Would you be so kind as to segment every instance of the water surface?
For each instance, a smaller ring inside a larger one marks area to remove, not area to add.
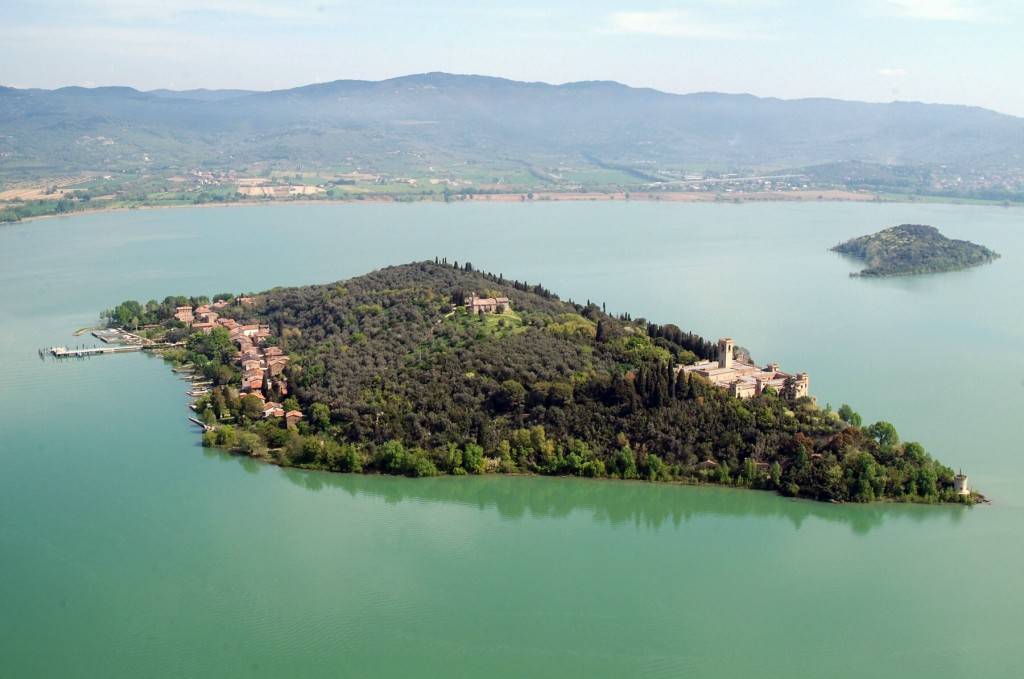
[[[293,206],[93,214],[0,228],[0,560],[0,677],[345,676],[699,676],[704,677],[1019,676],[1024,609],[1024,465],[1017,429],[1024,400],[1024,212],[951,205],[554,203],[493,205]],[[70,335],[116,301],[330,281],[436,254],[544,285],[563,295],[715,336],[730,334],[760,361],[811,372],[811,389],[823,403],[852,403],[869,421],[884,417],[949,465],[964,468],[994,502],[990,507],[836,506],[789,500],[764,493],[619,482],[505,477],[412,480],[285,471],[202,449],[187,417],[185,387],[158,359],[136,354],[63,362],[37,358],[41,345],[93,343]],[[826,251],[835,242],[903,222],[926,223],[996,249],[1004,258],[971,271],[906,279],[860,280],[846,275],[858,265]]]

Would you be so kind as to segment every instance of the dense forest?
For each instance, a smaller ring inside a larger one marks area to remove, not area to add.
[[[262,401],[239,391],[225,365],[234,356],[225,333],[193,334],[169,357],[196,365],[214,379],[213,391],[197,403],[197,410],[212,427],[203,442],[266,458],[281,465],[349,472],[369,471],[416,476],[490,472],[525,473],[713,483],[775,490],[786,495],[833,501],[956,501],[952,470],[931,459],[919,443],[901,442],[891,423],[864,425],[852,408],[821,408],[809,397],[790,400],[770,390],[744,401],[694,375],[677,374],[675,366],[714,356],[715,344],[675,326],[607,314],[597,305],[565,302],[539,284],[516,281],[443,260],[390,267],[340,283],[267,291],[246,307],[235,304],[222,311],[241,322],[269,324],[273,341],[291,357],[286,373],[291,390],[284,409],[300,409],[306,417],[296,425],[261,416]],[[470,294],[511,299],[511,309],[503,313],[469,313],[462,302]]]
[[[864,261],[868,266],[852,276],[875,277],[936,273],[959,270],[991,262],[998,258],[998,254],[985,247],[968,241],[950,239],[944,236],[934,227],[926,225],[902,224],[873,234],[859,237],[834,246],[832,250]]]

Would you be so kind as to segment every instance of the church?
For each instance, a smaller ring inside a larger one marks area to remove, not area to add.
[[[684,374],[696,374],[716,385],[728,389],[731,394],[739,398],[750,398],[760,394],[767,388],[771,387],[782,396],[793,399],[809,395],[809,375],[805,372],[794,374],[783,372],[777,363],[769,363],[763,368],[741,360],[734,358],[735,345],[732,338],[721,338],[718,342],[718,362],[706,360],[694,364],[677,367],[677,371]]]

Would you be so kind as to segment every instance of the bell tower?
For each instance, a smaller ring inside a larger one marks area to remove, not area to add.
[[[733,368],[733,362],[734,342],[732,338],[722,338],[718,340],[718,363],[720,368]]]

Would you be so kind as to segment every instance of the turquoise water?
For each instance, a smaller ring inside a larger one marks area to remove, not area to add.
[[[1024,654],[1024,462],[1017,432],[1024,402],[1024,212],[991,207],[842,203],[714,205],[553,203],[524,205],[290,206],[94,214],[0,228],[0,599],[0,677],[363,676],[699,676],[704,677],[1019,676]],[[415,480],[285,471],[202,449],[187,417],[185,387],[159,360],[138,354],[59,362],[37,358],[38,346],[93,343],[70,335],[117,301],[331,281],[383,266],[437,255],[544,284],[564,296],[699,331],[712,338],[729,333],[762,361],[811,372],[811,390],[823,402],[852,404],[870,420],[884,417],[951,466],[963,468],[994,503],[986,507],[831,506],[743,491],[543,478],[446,478]],[[1004,254],[995,264],[965,272],[896,280],[850,279],[855,264],[826,251],[836,241],[902,222],[932,223],[949,236],[973,239]]]

